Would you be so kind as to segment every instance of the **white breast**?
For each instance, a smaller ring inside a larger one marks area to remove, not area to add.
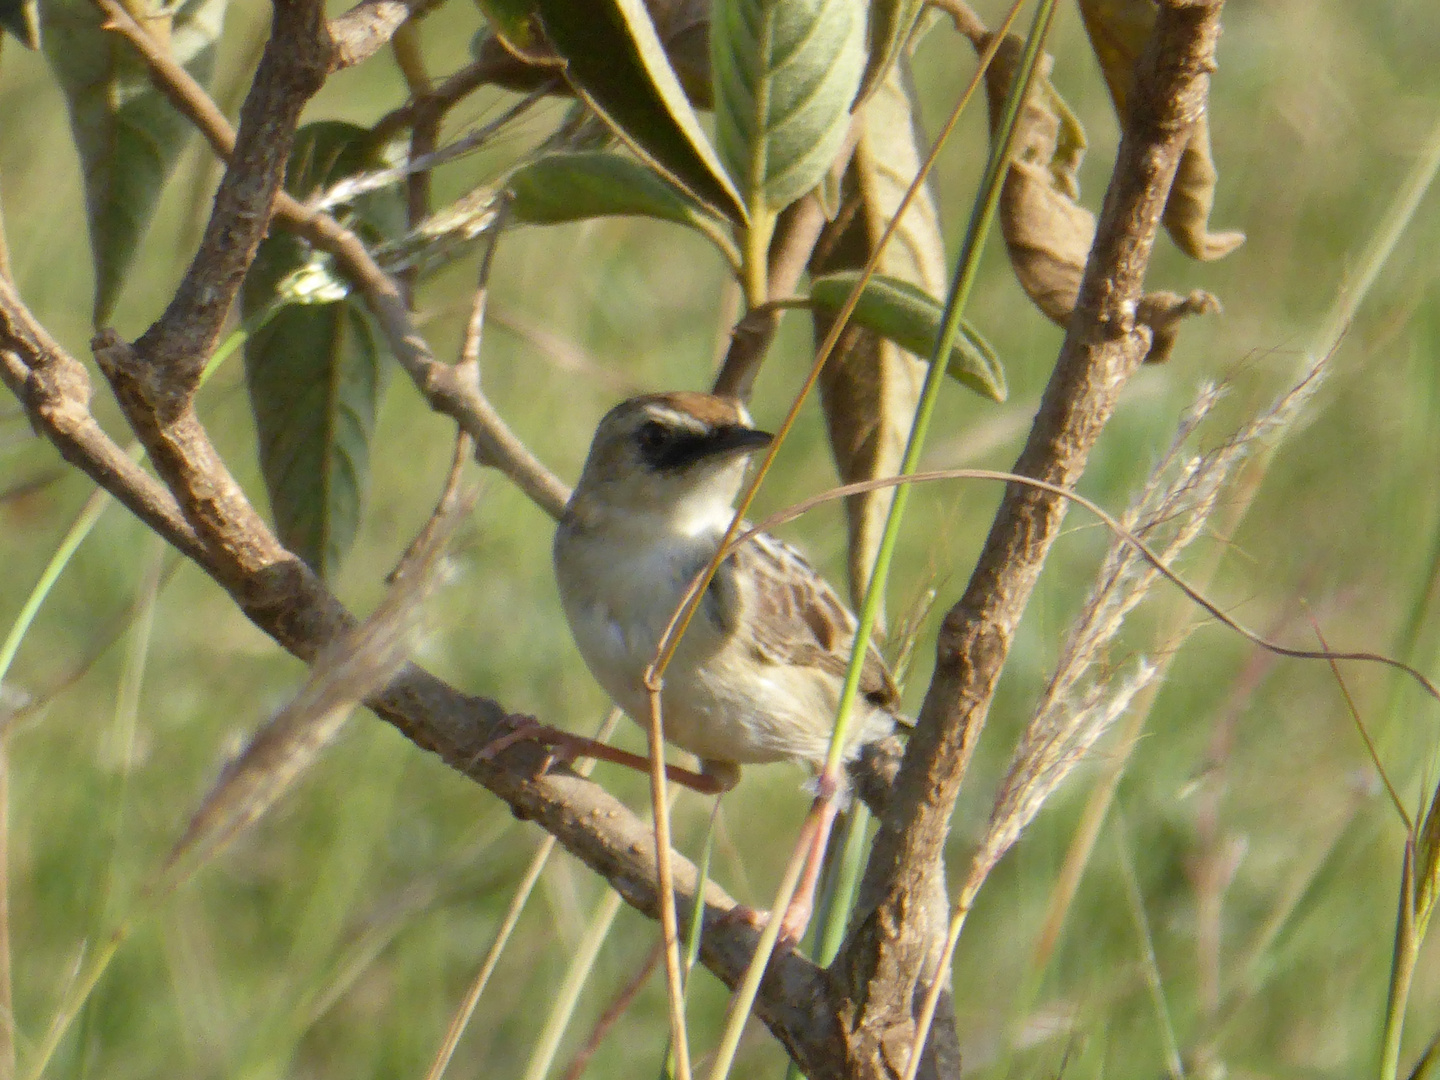
[[[744,625],[749,605],[742,589],[737,633],[726,634],[706,609],[698,610],[664,675],[662,701],[666,740],[706,760],[741,764],[797,759],[818,765],[825,755],[841,681],[813,668],[761,663],[754,657]],[[556,535],[555,565],[565,613],[579,650],[596,679],[618,705],[644,727],[648,722],[650,705],[643,678],[656,654],[658,643],[698,568],[712,555],[719,534],[698,538],[668,536],[662,543],[644,543],[632,534],[624,544],[563,523]],[[889,730],[889,716],[862,704],[854,728],[873,737]]]
[[[599,683],[624,710],[643,723],[648,715],[648,702],[643,683],[645,671],[657,654],[658,644],[693,575],[713,551],[713,540],[657,544],[615,543],[563,524],[555,537],[555,567],[565,613],[578,648]],[[695,626],[682,642],[683,660],[697,665],[720,644],[712,628]]]

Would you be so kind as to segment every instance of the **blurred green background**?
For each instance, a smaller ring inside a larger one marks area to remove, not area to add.
[[[956,954],[956,1001],[968,1068],[974,1076],[1161,1076],[1169,1032],[1200,1076],[1345,1077],[1372,1072],[1386,995],[1403,830],[1376,780],[1334,678],[1323,664],[1268,659],[1219,626],[1202,626],[1174,662],[1043,981],[1026,976],[1057,873],[1108,745],[1065,786],[985,888]],[[542,833],[364,712],[291,795],[127,942],[49,1071],[54,1077],[422,1077]],[[9,901],[21,1057],[44,1032],[86,949],[155,869],[225,762],[298,685],[304,669],[248,623],[219,589],[112,506],[61,581],[25,642],[4,691],[44,702],[11,735]],[[1214,226],[1245,230],[1246,246],[1218,264],[1193,264],[1159,241],[1150,286],[1215,291],[1226,313],[1187,324],[1171,364],[1139,373],[1094,460],[1083,490],[1114,510],[1126,505],[1202,380],[1231,384],[1211,441],[1284,388],[1440,112],[1440,10],[1426,0],[1357,5],[1331,0],[1228,4],[1210,115],[1220,178]],[[1222,560],[1212,595],[1246,625],[1309,648],[1313,615],[1334,647],[1389,651],[1437,672],[1434,563],[1440,536],[1439,193],[1430,193],[1365,305],[1304,425],[1287,440],[1235,538],[1201,540],[1187,565]],[[481,376],[490,398],[547,465],[573,481],[595,420],[620,397],[641,389],[706,387],[722,340],[723,269],[707,244],[674,227],[616,220],[507,234],[499,248]],[[565,633],[549,568],[550,520],[492,475],[432,610],[419,660],[454,684],[565,727],[590,730],[607,709]],[[91,280],[78,170],[61,99],[41,59],[7,41],[0,62],[0,181],[16,282],[35,313],[76,356],[88,357]],[[519,1077],[602,886],[581,865],[554,859],[450,1066],[450,1077]],[[1012,464],[1062,336],[1023,299],[995,242],[969,313],[1005,360],[1012,398],[997,407],[946,386],[926,466]],[[454,432],[394,376],[383,405],[362,532],[335,585],[352,610],[367,612],[443,483]],[[1107,538],[1076,511],[1032,602],[955,821],[950,860],[963,869],[1009,755]],[[6,402],[0,403],[0,626],[7,627],[90,489]],[[895,619],[933,588],[939,603],[922,632],[906,700],[923,695],[937,616],[961,591],[999,495],[996,486],[964,481],[916,491],[890,598]],[[715,876],[742,901],[765,905],[807,801],[799,769],[755,766],[727,800]],[[197,141],[180,162],[116,316],[117,330],[133,337],[158,315],[193,252],[219,169]],[[1433,782],[1439,708],[1385,670],[1350,664],[1344,679],[1407,801]],[[1082,174],[1086,204],[1098,208],[1118,133],[1075,8],[1062,4],[1053,39],[1054,81],[1086,125],[1092,146]],[[653,978],[592,1060],[589,1077],[657,1076],[665,1037],[663,985]],[[658,927],[625,910],[602,952],[553,1076],[654,945]],[[240,364],[232,362],[203,390],[203,416],[238,478],[264,506]],[[834,483],[818,408],[808,407],[759,497],[762,515]],[[404,85],[387,53],[330,81],[305,116],[369,123],[404,99]],[[941,157],[936,184],[953,253],[984,158],[982,111],[973,108]],[[938,124],[974,70],[971,47],[942,25],[921,44],[914,61],[929,123]],[[472,259],[439,273],[417,298],[421,326],[440,357],[456,351],[475,275]],[[809,362],[809,324],[792,314],[763,372],[752,409],[762,426],[778,423]],[[269,21],[263,4],[231,6],[214,94],[233,116]],[[563,106],[548,103],[488,153],[439,174],[442,196],[484,180],[553,124]],[[458,0],[424,21],[420,34],[435,75],[460,68],[478,16]],[[845,580],[842,512],[831,503],[783,530],[837,581]],[[1425,952],[1411,1005],[1407,1056],[1440,1027],[1440,966]],[[692,996],[692,1047],[702,1055],[717,1037],[726,998],[703,974]],[[756,1024],[735,1075],[780,1077],[784,1056]],[[675,818],[680,846],[694,852],[709,803],[683,794]],[[1203,619],[1162,587],[1136,626]],[[485,91],[453,115],[451,129],[496,115],[514,97]],[[643,806],[644,779],[602,767],[600,781]],[[118,439],[125,430],[98,377],[95,411]],[[1148,923],[1138,930],[1122,868],[1132,864]],[[1163,1020],[1146,977],[1152,948],[1166,1004]],[[155,596],[148,639],[129,620]]]

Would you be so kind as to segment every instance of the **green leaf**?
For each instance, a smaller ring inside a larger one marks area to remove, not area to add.
[[[40,26],[37,0],[0,0],[0,30],[7,31],[31,51],[40,47]]]
[[[517,220],[532,224],[557,224],[605,216],[642,216],[668,221],[694,228],[718,245],[733,264],[739,258],[722,222],[689,194],[669,183],[641,162],[625,155],[602,151],[549,154],[515,171],[508,184],[514,195],[511,211]]]
[[[288,193],[302,201],[342,180],[360,173],[385,167],[387,163],[372,142],[369,129],[342,121],[329,120],[309,123],[297,131],[287,168],[285,187]],[[366,240],[383,241],[402,235],[407,227],[405,200],[396,186],[360,194],[351,205],[354,218],[349,224],[358,225]]]
[[[508,45],[520,51],[528,51],[540,45],[535,19],[537,11],[537,0],[476,0],[477,5],[485,17],[492,31]]]
[[[165,183],[192,129],[152,84],[146,67],[123,37],[102,29],[103,16],[89,0],[48,0],[42,9],[43,49],[67,99],[72,130],[82,166],[95,279],[94,321],[98,325],[109,320],[139,245],[145,235]],[[209,83],[227,0],[188,0],[171,15],[140,19],[159,41],[168,38],[171,54],[203,85]]]
[[[851,318],[853,323],[878,334],[919,356],[928,358],[932,353],[942,325],[943,305],[918,287],[897,279],[875,274],[862,292]],[[997,402],[1005,401],[1007,392],[1003,369],[993,349],[972,325],[962,320],[960,333],[947,361],[947,373],[973,390]],[[859,279],[859,272],[846,271],[829,275],[812,281],[811,299],[823,307],[838,311]]]
[[[868,28],[868,57],[856,102],[864,102],[877,89],[899,57],[925,5],[925,0],[871,0]]]
[[[667,58],[654,25],[641,0],[538,0],[538,8],[548,39],[566,63],[565,74],[577,93],[596,110],[634,151],[663,174],[729,219],[744,220],[744,208],[734,185],[709,142],[673,68]]]
[[[281,541],[323,576],[332,576],[353,541],[358,526],[368,468],[368,449],[383,384],[383,340],[364,306],[350,294],[349,283],[335,274],[328,259],[291,234],[277,233],[262,242],[241,293],[241,307],[247,321],[264,323],[245,341],[245,364],[248,390],[257,431],[261,467]],[[380,163],[368,148],[369,130],[335,120],[309,124],[297,133],[287,170],[286,189],[299,198]],[[356,198],[352,225],[366,235],[380,240],[404,231],[404,201],[396,189],[385,189]]]
[[[927,365],[899,345],[864,327],[853,327],[838,339],[836,349],[821,371],[818,388],[832,452],[840,478],[847,484],[893,475],[899,470],[927,371]],[[812,278],[863,267],[875,251],[920,169],[924,142],[917,128],[905,56],[900,56],[859,109],[860,132],[844,185],[849,199],[859,201],[858,210],[841,220],[849,221],[837,237],[823,237],[809,266]],[[945,248],[933,194],[928,183],[917,191],[879,255],[878,272],[910,283],[933,295],[944,295],[948,280]],[[845,505],[849,534],[850,592],[857,605],[862,603],[896,489],[884,488],[848,496]],[[831,331],[835,312],[817,309],[812,313],[817,341]]]
[[[710,30],[717,145],[722,159],[739,184],[750,217],[756,221],[777,213],[819,183],[843,144],[864,64],[865,13],[859,0],[715,0]]]
[[[331,577],[349,548],[357,530],[368,467],[368,452],[382,386],[381,341],[368,313],[356,299],[347,297],[323,302],[283,304],[245,342],[245,373],[258,438],[261,467],[281,541],[323,576]],[[282,234],[269,239],[262,245],[241,298],[247,317],[263,313],[279,284],[303,265],[304,248],[290,236]]]

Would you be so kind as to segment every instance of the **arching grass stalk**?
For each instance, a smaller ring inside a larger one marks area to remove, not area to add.
[[[1028,92],[1053,16],[1055,0],[1041,0],[1028,34],[1017,78],[1010,88],[963,243],[945,307],[941,331],[936,341],[899,472],[902,477],[916,472],[945,369],[944,359],[953,345],[976,276],[983,243],[995,213],[1022,102]],[[859,617],[859,622],[827,759],[820,778],[821,792],[836,790],[863,662],[876,624],[906,503],[909,485],[901,483],[896,489]],[[722,1080],[729,1074],[743,1029],[778,937],[782,914],[792,900],[799,877],[799,858],[792,858],[771,909],[772,914],[735,996],[710,1075],[711,1080]],[[843,329],[850,311],[839,312],[832,334]],[[987,64],[1005,31],[1002,26],[983,61]],[[748,490],[737,512],[737,521],[748,505]],[[865,270],[873,272],[875,259],[873,255]],[[811,376],[818,377],[818,363]]]

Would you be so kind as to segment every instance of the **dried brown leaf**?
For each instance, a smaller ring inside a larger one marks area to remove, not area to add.
[[[873,333],[852,326],[843,336],[820,378],[821,400],[837,471],[847,484],[892,475],[898,468],[925,374],[924,362]],[[921,158],[911,98],[906,86],[908,68],[903,57],[893,65],[862,108],[862,126],[854,157],[845,179],[847,206],[822,238],[810,268],[815,275],[863,267],[919,169]],[[916,194],[879,261],[878,272],[918,285],[932,295],[944,295],[947,279],[944,247],[934,200],[927,186]],[[894,489],[888,488],[847,498],[850,588],[857,603],[866,589]],[[829,331],[830,319],[819,311],[814,316],[817,339]]]
[[[1074,307],[1095,230],[1095,216],[1078,202],[1077,171],[1086,147],[1083,129],[1048,80],[1053,58],[1044,56],[1016,125],[1011,167],[1002,186],[999,216],[1003,235],[1014,272],[1023,290],[1048,318],[1064,327]],[[985,76],[992,138],[999,124],[1004,102],[1019,68],[1023,47],[1021,38],[1010,34],[1001,44]]]
[[[1246,235],[1239,231],[1209,232],[1209,224],[1218,176],[1211,152],[1207,114],[1202,114],[1196,123],[1189,142],[1181,157],[1174,182],[1161,220],[1175,244],[1188,256],[1199,261],[1211,261],[1227,255],[1243,244]]]
[[[1244,243],[1245,235],[1239,231],[1209,232],[1209,217],[1213,207],[1217,174],[1212,155],[1206,114],[1201,114],[1182,156],[1163,216],[1163,224],[1177,246],[1188,256],[1199,261],[1210,261],[1227,255]],[[1081,15],[1119,118],[1124,119],[1135,66],[1154,25],[1158,8],[1153,0],[1080,0]]]
[[[1095,232],[1095,215],[1079,203],[1078,169],[1086,148],[1085,136],[1079,122],[1049,80],[1053,59],[1047,55],[1043,59],[1017,123],[1011,166],[1002,185],[999,212],[1002,233],[1017,281],[1036,306],[1056,324],[1065,327],[1075,306]],[[1219,311],[1219,301],[1209,293],[1197,291],[1185,297],[1164,291],[1145,295],[1136,318],[1152,328],[1153,341],[1145,362],[1162,363],[1172,352],[1181,317]],[[1001,44],[986,76],[992,136],[1021,58],[1024,42],[1012,34]],[[982,38],[975,47],[984,48],[987,42]]]
[[[1002,185],[999,218],[1012,267],[1023,290],[1046,316],[1062,327],[1066,325],[1077,301],[1086,261],[1095,234],[1095,215],[1050,185],[1045,169],[1027,162],[1015,161]]]

